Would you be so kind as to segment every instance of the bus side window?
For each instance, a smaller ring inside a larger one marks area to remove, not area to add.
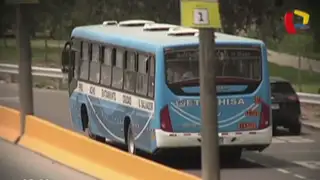
[[[112,69],[112,63],[114,60],[112,59],[115,59],[115,49],[107,47],[103,47],[105,48],[102,48],[102,53],[103,51],[102,57],[101,74],[101,84],[106,86],[110,86],[111,85]]]
[[[153,98],[154,97],[155,83],[155,60],[154,56],[153,56],[149,58],[149,70],[148,91],[148,97],[149,97]]]
[[[88,80],[89,74],[89,59],[90,61],[89,54],[90,54],[89,43],[85,42],[82,42],[81,54],[80,69],[80,79],[84,80]]]
[[[148,83],[148,78],[147,69],[148,71],[147,64],[148,56],[143,54],[139,54],[138,57],[138,69],[136,85],[136,93],[140,95],[146,96],[147,95]]]
[[[98,83],[100,82],[100,46],[96,44],[92,44],[91,47],[92,57],[90,63],[90,76],[89,78],[91,82]]]
[[[124,90],[131,92],[134,92],[135,90],[136,74],[136,64],[137,58],[136,53],[127,51],[126,54],[125,62],[124,79]]]
[[[125,53],[124,50],[118,49],[116,49],[116,55],[115,64],[113,65],[112,76],[112,87],[119,89],[122,89],[123,87],[123,73],[124,57]]]

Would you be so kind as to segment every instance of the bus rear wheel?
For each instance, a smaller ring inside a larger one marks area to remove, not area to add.
[[[127,151],[131,154],[136,154],[136,149],[134,140],[134,136],[133,135],[131,123],[129,123],[126,129],[127,129],[126,138]]]

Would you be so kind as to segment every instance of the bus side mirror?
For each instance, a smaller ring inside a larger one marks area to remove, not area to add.
[[[68,73],[69,69],[69,60],[70,62],[69,55],[70,55],[68,50],[64,49],[62,52],[61,61],[62,69],[62,73]]]
[[[71,67],[74,67],[75,63],[75,52],[76,51],[72,50],[71,43],[70,41],[66,43],[63,49],[61,56],[62,73],[67,73],[69,72]]]

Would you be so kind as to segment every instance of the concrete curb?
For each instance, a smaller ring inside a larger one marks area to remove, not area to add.
[[[303,126],[314,129],[320,130],[320,121],[319,123],[313,122],[309,122],[303,121],[301,122]]]

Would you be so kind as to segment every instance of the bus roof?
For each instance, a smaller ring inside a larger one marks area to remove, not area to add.
[[[136,26],[127,26],[111,25],[100,24],[96,25],[91,25],[76,27],[72,32],[72,37],[82,38],[103,43],[112,44],[132,48],[138,49],[142,51],[149,51],[154,52],[160,48],[167,48],[180,46],[197,45],[199,41],[197,36],[192,35],[188,36],[176,36],[168,35],[168,31],[144,31],[142,26],[138,27]],[[216,32],[215,35],[217,44],[231,43],[236,44],[263,44],[262,41],[243,37],[225,34]]]

